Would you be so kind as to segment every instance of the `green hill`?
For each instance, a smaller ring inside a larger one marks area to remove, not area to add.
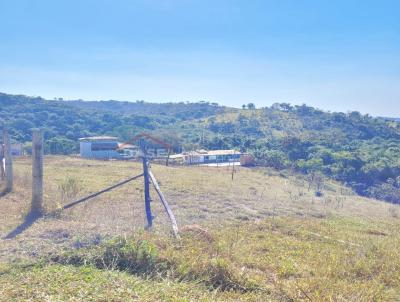
[[[44,128],[46,135],[46,152],[54,154],[66,154],[78,152],[77,139],[84,136],[99,135],[105,134],[118,136],[122,140],[127,140],[135,134],[144,131],[151,132],[162,137],[175,145],[176,150],[200,148],[214,149],[233,148],[254,154],[258,164],[269,166],[279,169],[291,169],[308,174],[313,178],[323,174],[343,182],[360,194],[398,203],[400,199],[400,161],[398,155],[400,151],[400,123],[383,118],[376,118],[356,112],[345,113],[327,112],[304,105],[296,106],[284,103],[258,109],[250,106],[246,109],[229,108],[205,102],[193,103],[172,103],[158,104],[139,101],[135,102],[101,101],[95,102],[73,101],[51,101],[40,98],[0,94],[0,119],[9,126],[14,139],[23,142],[30,142],[31,128],[36,127]]]
[[[38,127],[44,129],[47,145],[46,152],[54,154],[69,154],[78,152],[77,139],[81,137],[106,134],[116,136],[123,140],[128,140],[137,132],[158,130],[187,119],[193,119],[216,114],[225,111],[224,107],[204,102],[194,103],[158,104],[139,102],[134,103],[110,101],[104,102],[93,102],[48,100],[38,97],[34,98],[21,95],[12,95],[0,93],[0,122],[9,126],[13,139],[20,142],[29,142],[31,138],[31,128]]]
[[[207,135],[202,138],[197,137],[197,142],[207,148],[227,148],[236,147],[254,154],[260,164],[274,167],[278,169],[290,168],[313,175],[317,171],[343,182],[349,185],[362,195],[372,196],[394,202],[399,202],[400,172],[400,161],[397,155],[400,151],[400,123],[372,117],[355,112],[347,113],[330,113],[306,106],[291,106],[287,104],[277,104],[269,108],[264,108],[256,110],[244,110],[232,113],[227,113],[209,118],[204,121],[194,121],[197,127],[201,126],[207,130]]]

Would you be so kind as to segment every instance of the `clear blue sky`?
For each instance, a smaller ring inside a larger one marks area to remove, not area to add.
[[[253,102],[258,106],[265,106],[277,102],[306,103],[322,109],[340,111],[357,110],[375,115],[400,116],[400,1],[304,0],[246,0],[201,0],[197,1],[157,0],[0,0],[0,91],[47,97],[81,98],[86,100],[103,99],[162,101],[191,101],[206,100],[232,106]]]

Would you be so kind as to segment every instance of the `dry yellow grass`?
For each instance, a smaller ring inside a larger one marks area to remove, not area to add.
[[[326,184],[325,196],[321,198],[314,197],[314,190],[309,191],[306,181],[296,176],[282,177],[274,170],[238,168],[232,181],[231,170],[225,167],[167,167],[153,164],[153,170],[175,214],[180,225],[193,224],[215,227],[222,226],[231,221],[257,221],[266,217],[277,216],[308,217],[326,217],[334,215],[360,217],[367,219],[391,217],[393,206],[353,195],[349,190],[334,183]],[[143,229],[145,222],[143,203],[142,179],[140,179],[64,212],[59,216],[39,221],[17,238],[23,245],[26,240],[30,245],[36,241],[40,246],[48,244],[52,250],[54,242],[70,242],[71,237],[77,240],[93,240],[89,237],[105,237],[124,234]],[[49,213],[69,201],[60,193],[60,186],[68,179],[75,180],[79,188],[76,198],[94,192],[128,177],[141,173],[141,163],[112,161],[114,162],[85,160],[68,157],[45,157],[45,207]],[[0,233],[2,238],[20,223],[29,209],[30,191],[30,158],[15,160],[15,188],[14,192],[2,198],[0,205]],[[155,231],[169,231],[169,225],[163,209],[155,193],[151,191],[154,201],[152,205],[155,216]],[[11,245],[18,251],[20,247],[8,241],[1,246]],[[8,256],[7,250],[0,249],[2,256]]]
[[[115,272],[106,272],[101,268],[90,268],[88,273],[93,280],[77,286],[77,290],[90,292],[93,301],[104,301],[106,292],[100,291],[98,296],[93,288],[110,286],[104,274],[119,284],[121,293],[109,290],[109,300],[126,301],[130,286],[138,286],[137,296],[132,296],[131,300],[154,301],[162,299],[160,291],[150,294],[149,288],[156,285],[166,291],[165,300],[174,301],[376,301],[397,301],[400,296],[400,244],[398,206],[356,196],[347,189],[334,182],[325,183],[324,197],[315,197],[313,188],[309,192],[306,180],[299,175],[283,176],[273,170],[238,168],[232,181],[231,170],[226,167],[167,167],[153,164],[152,169],[177,218],[179,225],[197,224],[208,231],[212,242],[193,232],[185,233],[182,244],[177,244],[169,237],[170,225],[154,191],[152,205],[155,216],[154,233],[146,234],[142,231],[145,223],[143,201],[142,180],[131,183],[57,215],[38,220],[24,232],[13,239],[3,240],[4,236],[21,223],[29,209],[30,191],[30,160],[21,158],[15,161],[15,191],[0,199],[0,280],[0,295],[15,300],[29,296],[35,283],[48,282],[48,274],[55,276],[54,282],[76,283],[75,275],[86,275],[84,268],[45,264],[34,269],[10,266],[11,261],[35,261],[42,256],[47,258],[84,247],[95,246],[117,236],[131,238],[133,233],[135,240],[145,240],[153,244],[157,253],[156,262],[167,261],[172,267],[165,273],[172,279],[146,281],[137,276]],[[72,199],[96,191],[130,176],[141,173],[140,163],[94,161],[68,157],[45,157],[45,207],[49,213]],[[228,275],[245,284],[256,284],[260,291],[243,292],[209,288],[214,274],[223,279]],[[49,296],[54,300],[84,301],[66,288],[66,294],[58,296],[45,286],[36,293],[37,297]],[[15,286],[24,275],[28,276],[19,292]],[[179,276],[195,276],[186,283],[180,283]],[[61,277],[59,271],[65,272],[67,277]],[[176,292],[188,292],[180,297]],[[69,194],[62,193],[69,186]],[[96,285],[95,278],[103,280]]]

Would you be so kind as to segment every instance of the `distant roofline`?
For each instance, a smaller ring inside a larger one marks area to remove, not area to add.
[[[139,149],[139,146],[132,144],[118,143],[118,147],[121,149]]]
[[[113,140],[117,141],[117,137],[109,136],[92,136],[94,137],[89,137],[79,138],[79,141],[100,141],[109,140]]]
[[[193,156],[193,155],[200,156],[204,156],[223,155],[232,155],[234,154],[239,155],[243,154],[242,152],[232,149],[225,149],[223,150],[200,150],[185,152],[181,153],[184,155],[188,155]]]

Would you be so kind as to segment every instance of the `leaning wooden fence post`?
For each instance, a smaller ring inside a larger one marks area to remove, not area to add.
[[[148,172],[154,187],[159,196],[162,203],[164,207],[171,222],[173,231],[175,237],[180,240],[179,231],[177,223],[174,215],[168,203],[161,190],[155,177],[153,173],[152,173],[150,169]]]
[[[11,145],[10,136],[7,129],[5,127],[3,130],[4,156],[5,164],[5,169],[6,185],[4,193],[11,192],[13,188],[13,169],[12,158]]]
[[[38,130],[33,130],[32,143],[32,193],[31,214],[34,215],[38,215],[38,216],[43,214],[43,135],[42,131]]]

